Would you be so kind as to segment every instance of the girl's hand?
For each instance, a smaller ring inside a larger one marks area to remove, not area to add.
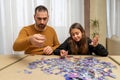
[[[62,50],[60,50],[60,56],[62,57],[66,57],[68,55],[68,51]]]
[[[98,43],[99,38],[98,40],[99,36],[97,34],[93,39],[91,43],[92,46],[95,47],[99,44]]]

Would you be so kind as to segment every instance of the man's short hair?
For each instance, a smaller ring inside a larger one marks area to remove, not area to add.
[[[44,6],[42,5],[40,5],[36,7],[35,10],[35,15],[38,10],[39,12],[42,11],[47,11],[48,14],[48,9]]]

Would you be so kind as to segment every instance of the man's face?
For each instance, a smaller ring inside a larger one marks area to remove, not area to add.
[[[44,30],[44,29],[47,24],[49,16],[48,15],[47,11],[41,11],[39,12],[38,10],[34,16],[34,20],[35,18],[36,25],[39,29],[40,30]]]

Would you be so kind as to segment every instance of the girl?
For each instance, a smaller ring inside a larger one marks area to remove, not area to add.
[[[74,23],[73,26],[72,24],[69,30],[70,37],[67,38],[59,47],[54,50],[54,54],[59,55],[62,57],[64,57],[68,55],[68,54],[77,55],[92,55],[92,53],[95,53],[96,55],[103,56],[107,56],[108,54],[107,50],[102,46],[104,45],[99,44],[98,41],[98,36],[96,35],[93,39],[92,41],[91,39],[86,37],[85,32],[85,31],[82,26],[78,23]]]

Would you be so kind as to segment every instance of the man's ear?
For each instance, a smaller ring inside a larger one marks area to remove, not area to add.
[[[49,16],[48,14],[48,18],[49,20]]]

